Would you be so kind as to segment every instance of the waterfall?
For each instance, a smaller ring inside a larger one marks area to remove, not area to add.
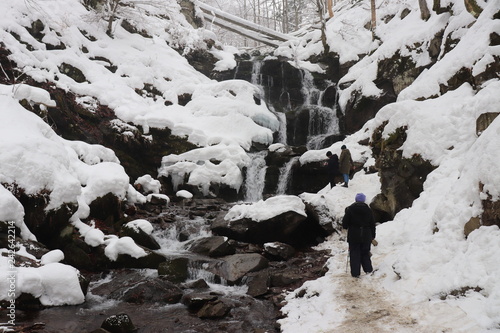
[[[262,83],[262,75],[261,73],[262,61],[254,60],[252,64],[252,70],[251,79],[251,83],[257,86],[262,90],[263,90]]]
[[[314,83],[314,79],[312,75],[309,71],[303,70],[305,71],[301,71],[302,75],[302,86],[301,91],[304,97],[304,105],[321,105],[321,90],[317,89]]]
[[[280,168],[279,173],[278,186],[277,184],[276,194],[285,194],[288,189],[290,182],[292,174],[292,169],[293,167],[299,159],[298,155],[289,160],[284,166]]]
[[[234,72],[233,79],[236,79],[237,77],[238,72],[239,70],[240,62],[237,62],[237,64]]]
[[[245,196],[244,194],[245,201],[254,202],[261,200],[265,183],[265,179],[267,167],[265,159],[267,155],[267,151],[263,151],[256,153],[250,153],[251,160],[251,164],[247,167],[246,172],[245,185],[244,183]]]
[[[316,150],[323,148],[323,143],[326,138],[331,135],[337,135],[340,133],[339,126],[339,122],[337,117],[334,113],[332,109],[320,106],[315,107],[309,107],[309,117],[308,132],[309,134],[307,142],[307,148]]]
[[[320,90],[315,86],[313,77],[311,73],[307,71],[303,71],[302,93],[304,97],[304,105],[309,111],[308,137],[306,148],[315,150],[323,148],[325,139],[331,135],[336,135],[340,134],[339,121],[334,109],[322,105],[322,99],[324,92]],[[337,104],[338,94],[336,97],[335,105]]]
[[[287,125],[286,116],[284,113],[280,112],[274,112],[274,113],[277,117],[279,121],[279,126],[277,142],[280,143],[286,144],[287,142]]]
[[[270,89],[273,85],[273,77],[267,76],[266,82],[263,82],[264,80],[263,74],[261,72],[263,62],[259,60],[253,60],[252,66],[251,83],[258,87],[264,100],[266,95],[265,88],[266,86]],[[279,120],[279,126],[277,142],[286,144],[287,140],[286,129],[286,118],[285,114],[280,112],[276,112],[272,105],[268,105],[268,107]]]

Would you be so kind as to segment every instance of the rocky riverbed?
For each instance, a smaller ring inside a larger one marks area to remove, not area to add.
[[[161,247],[154,251],[167,259],[156,268],[138,268],[112,267],[94,271],[80,270],[88,284],[85,303],[80,305],[44,308],[40,306],[29,306],[30,302],[20,303],[17,310],[15,332],[135,332],[239,332],[280,332],[278,321],[285,294],[300,287],[304,282],[324,275],[326,271],[325,264],[329,254],[325,251],[313,250],[313,244],[293,247],[285,243],[260,244],[246,242],[216,235],[210,229],[215,220],[231,206],[221,200],[203,200],[185,202],[172,202],[168,206],[148,205],[134,211],[134,219],[145,219],[151,222],[155,229],[151,236]]]

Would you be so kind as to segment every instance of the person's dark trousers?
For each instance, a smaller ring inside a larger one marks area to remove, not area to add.
[[[349,243],[350,265],[351,271],[351,275],[354,277],[358,277],[360,274],[360,270],[362,266],[364,272],[369,273],[373,271],[370,255],[371,243]]]

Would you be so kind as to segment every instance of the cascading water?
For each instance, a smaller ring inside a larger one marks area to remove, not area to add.
[[[335,107],[333,109],[322,105],[322,99],[324,92],[319,90],[314,83],[313,77],[309,71],[303,71],[302,93],[304,97],[304,105],[309,111],[309,117],[307,145],[307,149],[321,149],[324,145],[324,141],[328,136],[340,134],[339,123],[338,119],[335,113]],[[335,104],[337,103],[337,97],[336,95]]]
[[[277,140],[280,143],[286,144],[287,140],[287,129],[286,116],[284,113],[280,112],[274,112],[274,114],[278,117],[279,123],[279,128]]]
[[[263,197],[263,191],[265,183],[265,178],[267,167],[265,159],[267,155],[267,151],[263,151],[256,153],[250,153],[251,160],[251,164],[247,167],[244,187],[245,195],[244,194],[245,201],[252,202],[260,201]]]
[[[280,168],[279,173],[278,186],[277,184],[276,194],[286,194],[287,191],[290,184],[290,182],[292,174],[293,166],[298,162],[299,158],[300,157],[296,156],[289,160],[284,166]]]

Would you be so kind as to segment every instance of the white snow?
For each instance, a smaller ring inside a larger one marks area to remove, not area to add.
[[[106,245],[105,252],[106,256],[112,260],[112,261],[116,261],[120,254],[126,254],[132,256],[130,257],[139,258],[147,255],[146,251],[137,245],[135,243],[132,238],[126,236],[126,237],[109,236],[105,241]]]
[[[304,216],[308,216],[305,212],[305,204],[301,199],[295,196],[283,195],[278,195],[265,200],[261,200],[255,203],[236,205],[232,207],[225,216],[224,219],[230,221],[246,218],[248,218],[258,222],[268,219],[288,211],[292,211]]]
[[[184,190],[181,190],[176,192],[176,196],[181,198],[190,199],[193,197],[193,194],[188,191]]]
[[[154,228],[153,228],[152,224],[148,221],[143,219],[137,219],[127,223],[126,226],[133,229],[138,231],[139,229],[143,231],[147,234],[151,234],[152,233]]]
[[[61,250],[57,249],[55,250],[53,250],[47,253],[41,257],[40,261],[42,265],[46,265],[52,263],[56,263],[62,261],[64,258],[64,254]]]
[[[153,179],[151,175],[147,174],[147,175],[142,176],[137,179],[134,184],[140,184],[142,187],[145,193],[153,193],[158,194],[160,193],[161,185],[160,181]]]

